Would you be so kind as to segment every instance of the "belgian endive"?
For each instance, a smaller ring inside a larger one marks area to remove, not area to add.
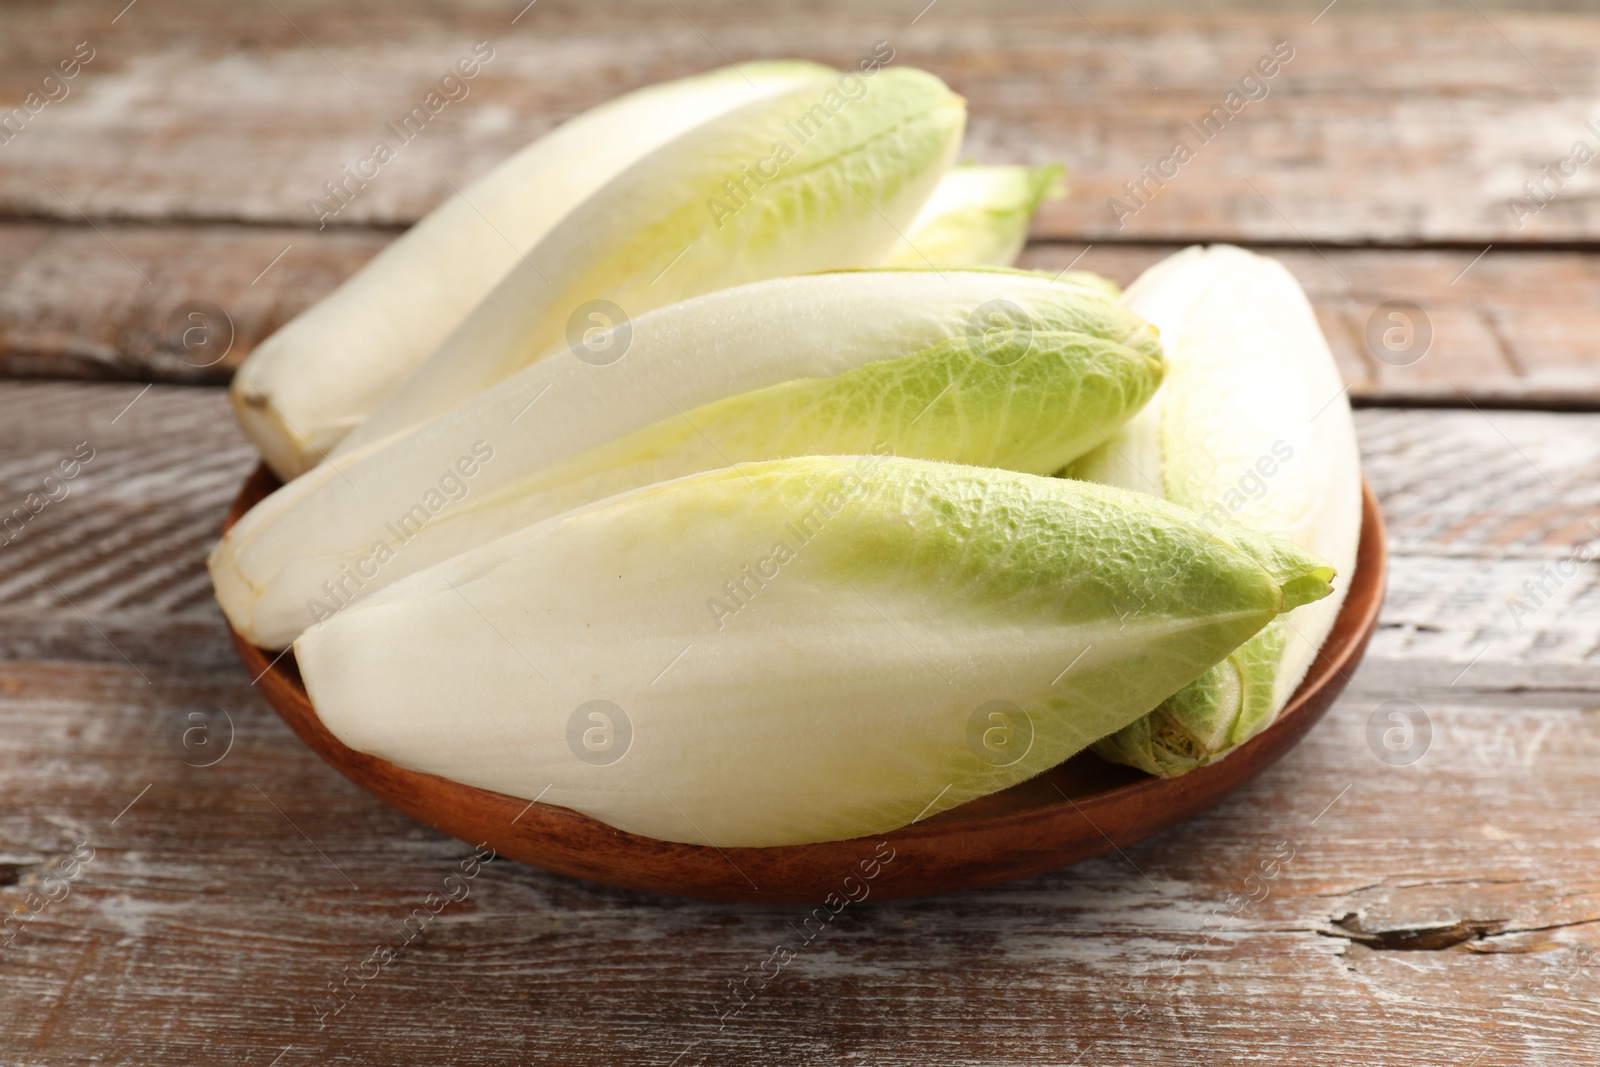
[[[332,453],[338,456],[443,413],[550,352],[582,348],[607,327],[687,297],[759,279],[882,262],[933,190],[959,146],[965,117],[964,102],[934,76],[913,69],[884,69],[867,80],[855,75],[816,80],[756,101],[690,131],[647,156],[577,207],[526,254],[476,311]]]
[[[1328,593],[1329,568],[1300,548],[1237,527],[1207,531],[1190,511],[1154,498],[1082,482],[918,460],[870,457],[801,457],[711,472],[636,490],[547,520],[407,578],[306,633],[293,647],[319,718],[345,745],[402,765],[502,793],[574,809],[621,829],[655,838],[722,847],[785,845],[882,833],[1028,778],[1127,723],[1194,677],[1281,612]]]
[[[803,61],[745,64],[636,91],[576,117],[514,155],[440,205],[325,298],[278,330],[252,353],[233,379],[232,398],[240,424],[275,472],[286,480],[310,468],[449,335],[537,241],[574,207],[636,161],[695,126],[754,101],[836,74],[827,68]]]
[[[1034,212],[1044,199],[1062,196],[1062,167],[1056,163],[1037,167],[963,165],[947,172],[912,224],[904,241],[889,255],[889,266],[1010,266],[1022,251]]]
[[[1191,508],[1213,527],[1230,521],[1292,541],[1330,561],[1341,577],[1333,596],[1279,619],[1153,713],[1097,745],[1097,752],[1155,773],[1170,776],[1216,760],[1270,724],[1301,681],[1334,623],[1355,567],[1362,512],[1358,448],[1340,376],[1307,298],[1291,274],[1277,261],[1230,246],[1187,249],[1154,266],[1128,288],[1127,303],[1159,328],[1169,363],[1168,377],[1149,405],[1100,448],[1078,461],[1068,473],[1160,496]]]
[[[595,363],[588,348],[539,361],[432,422],[310,471],[262,501],[225,535],[209,559],[218,599],[236,630],[261,647],[283,647],[308,626],[407,574],[564,510],[630,489],[699,471],[797,455],[880,451],[1048,474],[1097,445],[1155,392],[1163,365],[1155,331],[1093,280],[994,270],[882,270],[780,278],[724,290],[650,312],[593,339],[610,362]]]

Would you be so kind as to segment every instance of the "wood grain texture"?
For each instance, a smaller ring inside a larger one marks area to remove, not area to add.
[[[1600,23],[1557,11],[1391,12],[1344,1],[1313,24],[1298,4],[1256,5],[1261,10],[1183,14],[1024,2],[937,5],[914,22],[894,3],[808,5],[545,0],[526,11],[439,3],[246,6],[142,0],[114,22],[98,4],[13,6],[0,12],[0,114],[84,39],[97,50],[59,102],[46,105],[0,147],[0,374],[221,382],[260,339],[334,287],[404,226],[551,125],[630,88],[737,59],[785,53],[845,64],[886,39],[900,61],[941,73],[971,102],[968,154],[983,161],[1067,161],[1073,194],[1043,208],[1028,265],[1063,265],[1094,241],[1082,265],[1123,281],[1172,247],[1148,243],[1221,239],[1295,244],[1279,252],[1310,290],[1356,398],[1434,404],[1481,403],[1590,408],[1600,405],[1600,365],[1590,350],[1600,319],[1595,254],[1542,249],[1549,241],[1591,247],[1600,239],[1592,167],[1582,167],[1519,225],[1507,202],[1582,139],[1600,143],[1586,127]],[[322,230],[306,204],[478,39],[497,49],[465,99],[450,105]],[[1297,53],[1268,88],[1195,156],[1121,227],[1106,202],[1172,145],[1275,40],[1293,42]],[[1421,305],[1432,340],[1428,356],[1413,364],[1377,351],[1366,337],[1379,305],[1394,299]],[[1388,254],[1337,245],[1451,245]],[[195,301],[218,308],[195,328]]]
[[[232,673],[237,667],[201,564],[230,501],[256,460],[234,427],[224,394],[218,389],[58,382],[0,382],[0,520],[42,486],[43,476],[84,441],[97,450],[60,503],[48,503],[10,543],[0,543],[0,659],[85,659],[124,662],[71,605],[75,604],[140,666],[187,666]],[[1556,585],[1550,577],[1533,613],[1514,616],[1505,598],[1516,595],[1535,607],[1522,587],[1594,542],[1600,517],[1600,415],[1507,411],[1376,409],[1356,412],[1366,473],[1384,507],[1394,559],[1385,614],[1355,688],[1390,671],[1449,690],[1449,680],[1473,663],[1462,684],[1499,691],[1533,689],[1550,699],[1586,687],[1600,688],[1600,578],[1589,563]],[[179,627],[187,639],[171,640],[166,628]]]
[[[987,162],[1062,160],[1072,167],[1073,198],[1045,208],[1039,233],[1052,238],[1233,239],[1356,243],[1594,241],[1600,236],[1593,167],[1563,181],[1548,207],[1518,220],[1507,203],[1583,138],[1600,143],[1585,127],[1600,77],[1593,64],[1600,22],[1574,15],[1470,8],[1415,12],[1341,4],[1313,23],[1316,5],[1288,4],[1252,12],[1157,12],[1035,4],[940,4],[913,22],[919,5],[879,0],[846,5],[542,1],[514,21],[523,4],[249,5],[142,0],[113,24],[104,4],[18,6],[0,12],[0,100],[19,101],[42,73],[86,39],[97,51],[62,101],[45,106],[0,152],[0,214],[70,221],[120,219],[315,225],[305,202],[384,134],[384,124],[412,107],[475,40],[490,40],[497,52],[464,101],[448,106],[336,219],[337,225],[408,224],[443,197],[558,121],[631,88],[740,59],[790,54],[846,65],[888,40],[900,62],[943,75],[971,104],[969,154]],[[1206,145],[1188,133],[1278,41],[1288,41],[1295,57]],[[1107,203],[1187,135],[1195,154],[1123,225]]]
[[[1307,291],[1354,400],[1367,403],[1595,409],[1600,406],[1600,360],[1595,353],[1595,338],[1600,337],[1600,256],[1590,253],[1492,249],[1444,250],[1322,250],[1272,247],[1260,250],[1282,261]],[[1018,265],[1056,272],[1067,266],[1098,272],[1124,285],[1180,246],[1052,243],[1030,245]],[[1409,310],[1390,307],[1406,301],[1415,306]],[[1405,321],[1389,318],[1398,309]]]
[[[1591,1062],[1597,1056],[1595,844],[1572,800],[1594,793],[1600,740],[1592,713],[1522,708],[1509,735],[1505,706],[1436,706],[1434,749],[1411,768],[1383,767],[1365,747],[1369,704],[1346,701],[1287,759],[1229,805],[1126,853],[1001,888],[915,902],[862,901],[803,944],[804,907],[706,905],[593,888],[499,861],[468,882],[467,898],[407,930],[401,925],[472,853],[370,800],[305,753],[239,680],[158,674],[149,687],[123,666],[7,665],[0,697],[10,807],[0,824],[5,862],[17,879],[0,900],[20,902],[51,863],[85,842],[96,851],[64,898],[48,905],[0,953],[6,1062],[24,1066],[81,1062],[249,1064],[542,1063],[694,1062],[1055,1063],[1174,1065],[1264,1057],[1281,1064],[1477,1062],[1497,1066]],[[233,714],[233,750],[213,768],[186,767],[172,736],[208,711],[213,740],[224,736],[218,705]],[[781,941],[797,956],[738,1013],[728,985],[755,973]],[[395,960],[353,981],[338,1015],[328,992],[383,945],[400,949]]]
[[[1495,618],[1500,587],[1571,555],[1596,517],[1600,417],[1522,412],[1360,411],[1366,469],[1391,518],[1393,595],[1366,664],[1321,726],[1248,789],[1201,818],[1118,854],[1008,886],[922,901],[853,904],[806,942],[806,908],[692,903],[588,886],[499,861],[465,881],[467,897],[428,913],[428,894],[452,892],[472,852],[375,802],[310,755],[253,693],[207,600],[199,560],[252,456],[238,443],[218,391],[160,387],[119,384],[0,383],[0,502],[10,503],[81,440],[97,446],[66,500],[48,505],[0,555],[0,884],[0,906],[22,906],[81,842],[94,856],[0,951],[0,1058],[27,1067],[85,1062],[242,1064],[543,1063],[880,1063],[1174,1065],[1202,1062],[1549,1065],[1600,1059],[1600,890],[1595,819],[1600,732],[1593,634],[1600,618],[1591,563],[1519,629]],[[1431,727],[1426,752],[1408,766],[1381,763],[1369,740],[1397,700],[1415,700]],[[729,986],[758,973],[781,941],[798,950],[774,980],[736,998]],[[119,534],[147,550],[140,567],[107,566],[95,542]],[[1451,685],[1489,625],[1507,632]],[[61,637],[47,648],[28,644],[53,625]],[[328,985],[350,980],[338,1014]],[[383,945],[397,957],[362,966]]]
[[[255,345],[301,310],[328,293],[394,236],[389,232],[354,228],[322,233],[270,227],[104,225],[96,229],[42,223],[0,224],[0,373],[12,377],[63,377],[222,383]],[[1594,338],[1600,337],[1600,253],[1492,250],[1474,263],[1478,251],[1316,250],[1274,248],[1264,250],[1286,264],[1308,290],[1354,399],[1379,403],[1600,408],[1600,360],[1593,355]],[[1180,247],[1041,241],[1025,250],[1020,266],[1055,272],[1071,264],[1128,285],[1145,268]],[[1379,308],[1391,301],[1409,301],[1420,307],[1410,348],[1391,351],[1382,344],[1382,330],[1392,325]]]
[[[902,63],[936,70],[971,102],[970,152],[982,161],[1067,161],[1073,197],[1045,209],[1026,263],[1055,271],[1073,261],[1124,282],[1173,246],[1205,239],[1270,242],[1307,287],[1356,398],[1460,407],[1358,411],[1367,475],[1382,499],[1395,552],[1382,625],[1343,698],[1300,747],[1220,808],[1122,852],[1007,886],[918,901],[864,900],[823,924],[802,906],[694,903],[584,885],[501,860],[476,869],[468,849],[376,802],[314,758],[265,706],[234,659],[201,566],[228,500],[253,462],[215,388],[0,381],[0,526],[83,443],[95,456],[0,547],[0,909],[34,914],[0,930],[0,1060],[8,1064],[672,1064],[1179,1064],[1562,1065],[1600,1062],[1600,758],[1600,576],[1588,558],[1600,547],[1600,416],[1493,410],[1504,405],[1595,408],[1597,164],[1585,166],[1519,227],[1507,202],[1591,133],[1600,23],[1583,3],[1386,5],[1262,0],[1160,12],[1161,0],[781,1],[381,1],[69,0],[0,9],[0,116],[83,39],[97,52],[70,90],[0,148],[0,375],[221,382],[256,341],[330,288],[440,198],[556,122],[626,89],[737,59],[786,53],[842,64],[887,39]],[[304,203],[476,39],[498,50],[484,75],[322,232]],[[1278,39],[1297,51],[1273,83],[1120,229],[1107,204]],[[1421,304],[1435,335],[1425,358],[1383,360],[1364,339],[1376,306],[1397,298]],[[195,300],[223,308],[234,344],[220,363],[180,341]],[[1410,747],[1381,759],[1397,712],[1409,718]],[[769,980],[776,945],[796,954]]]
[[[58,377],[223,383],[256,343],[332,290],[392,238],[393,234],[364,230],[319,234],[287,229],[226,226],[183,228],[104,225],[98,228],[30,223],[0,226],[0,374],[12,377]]]

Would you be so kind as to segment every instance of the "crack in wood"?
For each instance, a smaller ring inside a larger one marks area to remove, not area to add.
[[[1317,931],[1321,936],[1342,937],[1379,951],[1443,951],[1469,941],[1480,940],[1492,935],[1504,933],[1504,919],[1461,919],[1452,923],[1428,924],[1411,927],[1386,927],[1370,930],[1363,928],[1359,913],[1348,912],[1331,922],[1331,926]]]
[[[1464,918],[1446,922],[1366,927],[1359,912],[1346,912],[1325,925],[1319,925],[1312,931],[1321,936],[1359,943],[1374,951],[1444,951],[1466,944],[1471,951],[1473,944],[1519,935],[1596,925],[1600,925],[1600,917],[1588,917],[1569,921],[1540,924],[1517,924],[1504,919],[1478,919]]]

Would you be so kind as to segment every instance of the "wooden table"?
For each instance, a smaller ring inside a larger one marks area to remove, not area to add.
[[[1600,590],[1588,556],[1600,531],[1599,162],[1580,167],[1539,205],[1523,189],[1582,142],[1599,151],[1600,17],[1464,4],[1433,11],[1312,2],[1231,11],[971,0],[749,4],[709,0],[436,4],[95,0],[0,11],[0,98],[8,107],[86,41],[94,57],[0,149],[0,497],[14,508],[64,459],[92,455],[0,552],[0,906],[38,911],[0,940],[0,1060],[8,1064],[967,1064],[1590,1064],[1600,1059]],[[255,342],[324,292],[445,194],[564,117],[631,87],[735,59],[786,53],[846,64],[879,42],[944,77],[971,102],[970,154],[985,161],[1068,161],[1074,195],[1042,212],[1027,264],[1092,268],[1123,282],[1176,245],[1221,238],[1272,249],[1305,281],[1351,385],[1367,468],[1389,520],[1394,556],[1383,626],[1344,699],[1291,756],[1218,810],[1122,854],[980,893],[852,907],[726,1026],[730,986],[792,932],[804,909],[697,903],[610,891],[497,861],[427,924],[401,925],[472,851],[374,802],[303,749],[256,695],[230,649],[201,564],[227,501],[253,462],[218,387]],[[304,203],[479,39],[496,50],[475,87],[321,231]],[[1121,227],[1108,203],[1279,40],[1295,54],[1257,99]],[[1432,332],[1422,359],[1366,344],[1376,307],[1412,300]],[[1374,738],[1396,706],[1427,727],[1398,766]],[[213,344],[186,351],[177,339],[196,300],[213,316]],[[334,1014],[328,988],[355,972],[354,997]],[[402,946],[385,967],[366,963],[381,945]],[[1246,877],[1286,855],[1266,883]]]

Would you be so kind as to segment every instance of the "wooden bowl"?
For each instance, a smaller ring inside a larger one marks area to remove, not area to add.
[[[878,837],[795,846],[725,849],[660,841],[620,831],[573,810],[499,794],[395,765],[346,747],[324,727],[310,703],[292,653],[276,656],[231,633],[240,656],[266,699],[303,742],[344,775],[396,809],[472,845],[488,843],[497,853],[557,873],[630,889],[722,900],[821,903],[832,894],[860,893],[862,867],[886,840],[894,858],[877,866],[870,893],[884,899],[957,891],[1029,876],[1135,843],[1208,809],[1252,779],[1299,741],[1342,692],[1376,628],[1387,568],[1385,533],[1376,500],[1364,482],[1362,530],[1355,578],[1331,633],[1299,689],[1273,725],[1223,760],[1173,779],[1156,778],[1084,753],[1026,782]],[[227,515],[224,530],[280,484],[264,465],[251,474]]]

